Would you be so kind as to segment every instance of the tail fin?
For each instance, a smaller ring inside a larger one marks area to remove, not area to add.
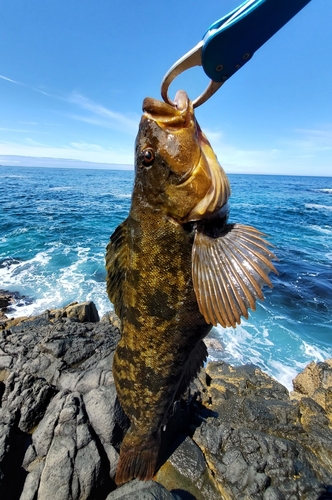
[[[156,434],[141,438],[130,429],[129,429],[123,440],[120,450],[120,457],[116,472],[115,481],[117,485],[123,484],[134,478],[147,481],[152,479],[155,473],[156,469],[160,445],[160,431]]]

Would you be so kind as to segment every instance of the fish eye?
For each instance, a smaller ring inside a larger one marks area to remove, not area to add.
[[[152,164],[155,158],[155,154],[153,149],[149,148],[146,149],[142,151],[143,161],[143,165],[148,166]]]

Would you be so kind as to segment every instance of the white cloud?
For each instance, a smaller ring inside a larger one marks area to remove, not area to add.
[[[82,141],[80,142],[71,142],[70,144],[72,147],[81,151],[103,151],[103,149],[100,145],[87,143]]]
[[[49,97],[53,97],[57,98],[57,97],[42,90],[32,86],[26,84],[12,79],[7,77],[3,75],[0,75],[0,79],[7,81],[16,85],[22,86],[30,89],[36,92],[40,93]]]
[[[20,129],[4,127],[0,127],[0,131],[11,132],[23,133],[27,133],[31,131],[24,129]]]
[[[75,143],[58,147],[37,143],[30,139],[26,139],[24,144],[20,143],[0,143],[0,155],[9,156],[18,156],[33,157],[52,158],[83,161],[99,163],[133,164],[134,159],[132,152],[133,148],[125,148],[130,153],[124,153],[122,148],[118,150],[111,148],[104,148],[98,145],[85,143]]]
[[[63,102],[64,101],[68,103],[73,104],[82,110],[90,112],[88,116],[84,115],[83,116],[66,113],[70,118],[88,123],[94,125],[112,128],[126,133],[132,135],[137,133],[139,118],[138,114],[131,117],[123,113],[116,112],[90,100],[90,99],[79,93],[74,91],[69,96],[65,97],[53,94],[41,89],[12,79],[3,75],[0,75],[0,79],[7,81],[14,84],[22,86],[46,96]]]
[[[299,147],[303,148],[307,151],[328,151],[332,150],[332,124],[318,129],[296,129],[296,133],[301,137],[290,142],[291,145],[296,145]]]
[[[331,159],[332,141],[332,128],[329,124],[319,129],[314,129],[310,130],[302,129],[294,130],[288,138],[277,139],[266,146],[266,148],[256,149],[250,149],[240,148],[230,142],[222,131],[213,131],[205,130],[207,136],[221,164],[228,173],[251,173],[274,174],[321,175],[332,176],[332,163]]]
[[[76,92],[72,92],[68,99],[68,102],[72,103],[89,112],[93,115],[88,117],[84,116],[71,115],[72,118],[90,123],[119,129],[130,134],[137,133],[139,119],[139,115],[132,118],[122,113],[115,112],[103,106],[92,101],[86,97]],[[103,120],[96,120],[96,116],[105,119]]]
[[[15,80],[12,79],[4,76],[2,75],[0,75],[0,79],[7,81],[11,83],[13,83],[17,85],[21,85],[24,86],[24,84]]]

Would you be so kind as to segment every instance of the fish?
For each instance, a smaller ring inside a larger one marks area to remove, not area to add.
[[[260,231],[250,226],[228,222],[231,189],[228,178],[195,118],[193,104],[184,91],[177,91],[174,106],[149,97],[143,101],[143,112],[135,144],[135,177],[129,216],[115,229],[106,248],[107,293],[121,322],[121,338],[114,353],[113,373],[118,399],[131,424],[121,444],[115,482],[119,485],[132,479],[151,480],[156,471],[162,432],[174,406],[204,364],[208,352],[203,340],[214,325],[235,327],[243,317],[248,318],[248,309],[255,310],[256,299],[263,299],[262,286],[266,284],[273,287],[268,277],[269,272],[277,272],[271,261],[276,258]]]

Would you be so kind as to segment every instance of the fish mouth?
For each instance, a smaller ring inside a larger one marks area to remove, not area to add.
[[[167,103],[148,97],[144,99],[142,108],[145,116],[156,122],[162,129],[174,131],[175,130],[189,127],[195,119],[193,106],[185,91],[181,90],[177,92],[174,101],[177,106],[173,106]]]

